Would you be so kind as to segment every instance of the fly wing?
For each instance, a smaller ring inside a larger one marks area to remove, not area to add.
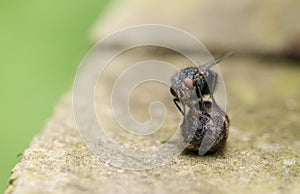
[[[213,152],[220,148],[226,139],[226,123],[224,119],[226,115],[224,112],[214,109],[212,109],[210,113],[210,119],[207,123],[203,124],[208,128],[209,128],[205,133],[202,140],[198,150],[198,155],[203,155],[207,153],[208,151]]]
[[[216,60],[213,60],[203,65],[199,66],[199,68],[208,70],[215,66],[216,65],[221,62],[225,59],[233,55],[235,53],[233,52],[229,52],[224,55],[215,59]]]
[[[215,101],[214,106],[218,106],[220,108],[225,112],[226,112],[226,107],[227,103],[226,94],[225,84],[220,70],[218,66],[218,63],[231,56],[235,53],[229,52],[224,55],[213,60],[203,65],[199,66],[199,69],[203,71],[207,71],[209,74],[206,79],[207,83],[208,90],[210,95],[210,100],[214,100]]]

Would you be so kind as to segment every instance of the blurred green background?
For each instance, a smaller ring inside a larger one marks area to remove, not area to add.
[[[93,23],[107,4],[109,0],[42,0],[0,0],[0,77],[1,101],[0,122],[1,128],[0,151],[1,155],[0,166],[0,192],[2,193],[8,184],[8,180],[11,170],[21,157],[17,157],[29,144],[32,138],[41,130],[47,119],[52,113],[55,105],[63,94],[71,87],[76,70],[81,60],[91,45],[88,40],[88,33]]]

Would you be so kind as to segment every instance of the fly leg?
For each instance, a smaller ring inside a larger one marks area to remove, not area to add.
[[[216,87],[218,76],[218,74],[214,72],[211,72],[209,77],[207,78],[206,78],[208,90],[210,97],[212,101],[212,104],[215,105],[216,103],[214,98],[213,95],[214,92]]]
[[[203,111],[203,109],[206,113],[206,108],[205,108],[202,94],[201,94],[198,82],[197,80],[195,84],[196,85],[195,90],[196,90],[196,94],[198,99],[197,100],[199,103],[199,107],[196,109]]]
[[[178,104],[178,102],[180,102],[179,98],[174,98],[173,101],[176,106],[183,116],[184,116],[184,112]]]

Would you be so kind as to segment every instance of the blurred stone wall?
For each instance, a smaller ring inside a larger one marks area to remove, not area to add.
[[[193,0],[180,1],[166,0],[162,1],[158,0],[114,0],[103,16],[96,23],[91,32],[91,38],[93,42],[97,41],[117,30],[134,25],[149,23],[153,23],[169,25],[177,27],[194,35],[207,46],[209,50],[225,51],[232,50],[239,52],[270,54],[279,54],[300,55],[300,0],[287,0],[283,1],[279,0],[272,1],[268,0],[255,1],[251,0],[243,0],[237,1],[233,0],[227,1]]]

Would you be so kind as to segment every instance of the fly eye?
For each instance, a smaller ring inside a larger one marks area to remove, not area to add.
[[[170,89],[170,93],[175,97],[177,97],[177,95],[175,91],[171,86]]]
[[[189,89],[193,89],[195,85],[195,83],[192,79],[188,78],[185,78],[183,81],[185,84]]]

